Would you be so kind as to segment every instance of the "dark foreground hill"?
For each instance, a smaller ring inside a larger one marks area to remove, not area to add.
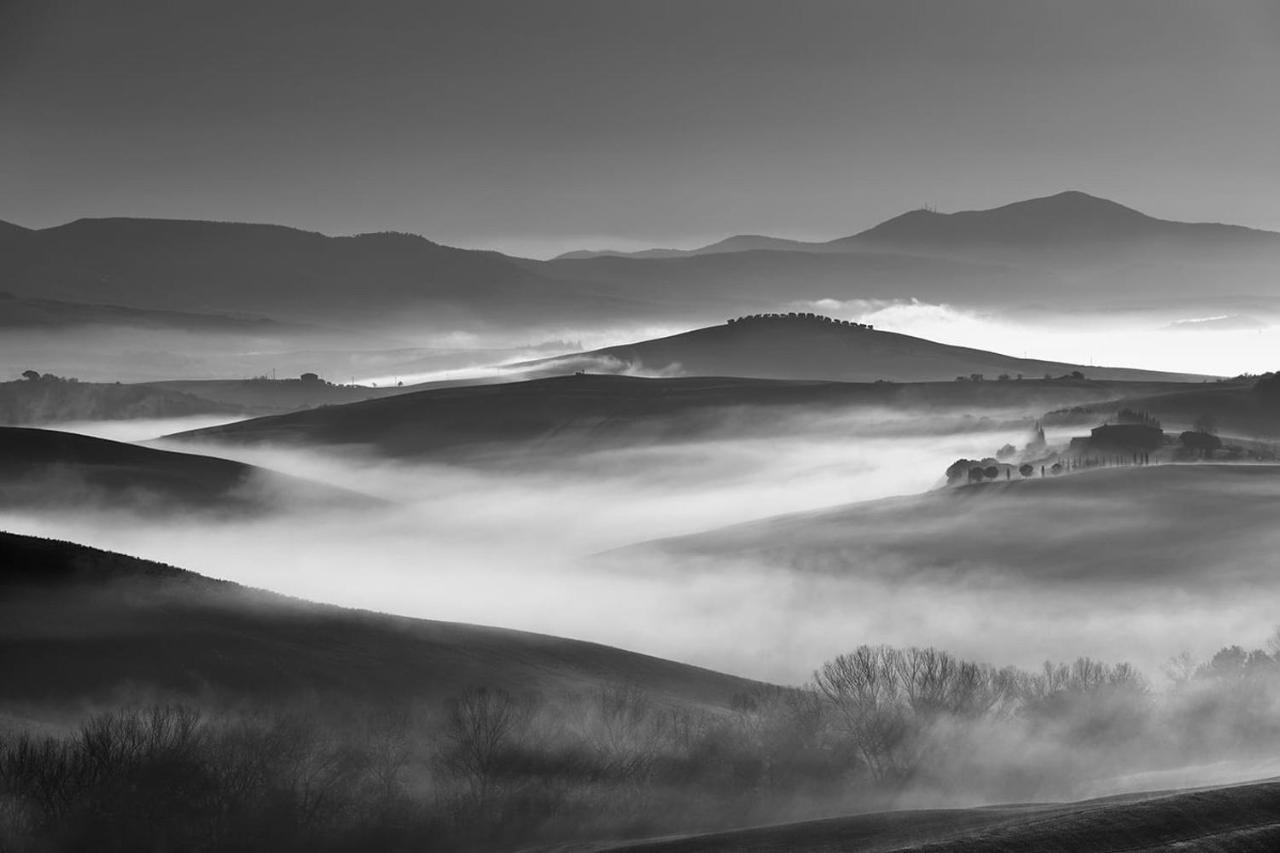
[[[876,381],[911,382],[945,381],[976,374],[992,380],[1000,376],[1036,378],[1080,372],[1092,378],[1135,381],[1198,381],[1204,377],[1115,367],[1097,367],[1019,358],[841,323],[815,315],[772,315],[761,318],[746,318],[677,335],[535,362],[539,366],[555,365],[567,370],[660,374],[872,382]]]
[[[238,462],[206,456],[166,451],[71,433],[27,428],[0,427],[0,506],[22,509],[43,508],[139,509],[152,512],[177,513],[193,511],[236,514],[292,506],[362,507],[375,503],[371,498]]]
[[[1104,401],[1128,394],[1154,394],[1183,386],[1166,382],[1120,383],[1090,380],[926,383],[922,384],[813,382],[723,378],[646,379],[614,375],[572,375],[523,382],[443,388],[241,422],[179,434],[170,438],[194,441],[360,446],[398,457],[460,452],[519,451],[573,452],[651,442],[768,435],[794,427],[794,419],[857,409],[892,409],[920,414],[917,430],[929,432],[931,414],[981,413],[988,410],[1033,415],[1058,406]]]
[[[1000,806],[972,809],[892,812],[757,828],[732,832],[641,841],[558,847],[561,853],[827,853],[838,850],[862,853],[943,853],[1152,853],[1169,850],[1268,853],[1280,848],[1280,782],[1268,781],[1230,787],[1121,797],[1062,804]]]
[[[0,682],[0,702],[65,710],[131,690],[165,696],[180,695],[224,701],[330,697],[357,704],[384,704],[397,700],[439,700],[481,686],[518,693],[587,694],[612,685],[631,685],[666,703],[726,707],[734,693],[751,689],[756,683],[694,667],[591,643],[487,627],[397,617],[310,603],[211,579],[171,567],[68,543],[0,533],[0,648],[5,676]]]

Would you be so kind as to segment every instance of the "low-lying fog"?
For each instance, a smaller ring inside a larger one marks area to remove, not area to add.
[[[261,375],[287,377],[313,371],[336,383],[387,384],[482,378],[503,371],[503,366],[555,355],[641,341],[718,323],[738,313],[772,310],[811,311],[873,324],[879,329],[1021,357],[1066,362],[1227,376],[1273,370],[1280,347],[1280,316],[1270,304],[1231,303],[1213,310],[1195,306],[1104,312],[1054,307],[1043,310],[993,311],[904,300],[813,300],[724,311],[724,316],[694,312],[680,323],[641,321],[604,327],[562,327],[552,323],[527,328],[472,331],[402,328],[354,331],[267,325],[261,333],[98,327],[6,331],[0,339],[0,364],[9,364],[13,378],[27,369],[90,381],[151,381],[169,379],[247,378]]]
[[[0,529],[82,542],[309,599],[421,617],[489,624],[597,641],[787,684],[804,681],[817,663],[863,643],[933,644],[974,659],[1025,666],[1082,655],[1131,660],[1153,676],[1170,656],[1184,650],[1203,656],[1228,642],[1261,643],[1277,622],[1273,605],[1280,581],[1218,589],[1213,566],[1204,566],[1201,585],[1122,595],[1087,581],[1061,584],[1045,595],[1032,576],[1024,583],[992,584],[977,564],[966,574],[938,582],[910,572],[910,567],[851,567],[846,573],[799,573],[752,560],[676,563],[645,556],[630,560],[592,555],[642,541],[856,501],[919,493],[938,485],[945,467],[959,457],[987,456],[1006,442],[1021,444],[1027,436],[1015,428],[928,434],[916,416],[878,412],[856,418],[810,419],[771,438],[668,445],[589,454],[562,463],[471,469],[453,465],[382,461],[313,450],[174,446],[222,455],[389,499],[395,506],[371,513],[296,512],[235,523],[97,515],[0,514]],[[1106,549],[1106,536],[1055,531],[1064,548]],[[153,422],[113,434],[140,437],[165,431]],[[993,547],[1008,531],[992,531]]]

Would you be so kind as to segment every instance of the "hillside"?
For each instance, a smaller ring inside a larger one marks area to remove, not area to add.
[[[759,505],[760,520],[606,552],[595,558],[600,571],[668,579],[691,588],[733,577],[742,608],[790,617],[772,640],[821,649],[832,642],[934,645],[1031,669],[1065,655],[1112,659],[1121,649],[1125,660],[1157,679],[1171,659],[1183,653],[1203,657],[1235,637],[1265,637],[1276,628],[1272,603],[1280,588],[1271,557],[1280,545],[1275,519],[1280,510],[1280,465],[1202,464],[1098,469],[1054,477],[949,487],[918,495],[846,504],[815,511],[770,517],[767,501]]]
[[[0,680],[0,702],[66,708],[118,694],[123,689],[215,697],[224,701],[328,697],[374,705],[397,699],[440,700],[477,686],[529,692],[586,694],[612,684],[631,684],[668,703],[720,707],[755,683],[702,669],[591,643],[488,627],[404,618],[310,603],[215,580],[166,566],[68,543],[0,533],[0,638],[6,678]]]
[[[277,414],[328,405],[336,405],[389,396],[405,392],[405,388],[388,387],[376,388],[359,385],[338,385],[320,381],[306,382],[296,379],[254,379],[170,380],[140,384],[126,387],[155,390],[161,393],[173,393],[193,396],[209,400],[232,411],[243,411],[256,415]]]
[[[373,499],[225,459],[166,451],[71,433],[27,428],[0,427],[0,506],[19,509],[44,508],[63,510],[74,508],[137,509],[158,513],[204,512],[243,513],[294,506],[370,506]]]
[[[1280,465],[1209,464],[1097,469],[1062,477],[941,488],[925,494],[842,506],[816,512],[782,516],[622,550],[618,555],[649,550],[674,555],[735,560],[755,559],[808,573],[855,573],[860,577],[954,580],[970,577],[1033,585],[1041,591],[1095,583],[1121,588],[1159,582],[1163,588],[1213,588],[1233,577],[1241,583],[1273,583],[1252,558],[1276,544],[1272,521],[1280,508]],[[1232,531],[1229,541],[1204,534],[1207,528]],[[1105,532],[1105,548],[1081,548]],[[1206,565],[1216,566],[1213,579],[1203,575]]]
[[[949,853],[1138,853],[1171,850],[1234,851],[1263,853],[1280,847],[1280,781],[1266,781],[1247,785],[1090,800],[1076,803],[997,806],[973,809],[892,812],[757,828],[717,834],[555,848],[563,853],[740,853],[815,853],[839,850],[866,853],[945,851]]]
[[[242,405],[225,400],[214,400],[172,387],[70,381],[55,377],[33,380],[25,379],[0,383],[0,425],[11,426],[37,425],[76,421],[187,417],[201,415],[238,414],[246,409]]]
[[[864,408],[872,410],[888,408],[921,413],[920,431],[930,431],[929,413],[963,414],[1013,410],[1031,416],[1058,406],[1105,401],[1127,393],[1150,394],[1179,387],[1176,383],[1119,383],[1085,380],[921,384],[808,382],[722,378],[645,379],[613,375],[574,375],[492,385],[452,387],[396,395],[381,399],[251,420],[179,434],[170,438],[189,441],[367,446],[393,456],[429,455],[457,451],[482,455],[489,451],[578,453],[595,449],[660,441],[685,441],[766,435],[791,428],[791,419],[809,414]]]
[[[1205,417],[1210,419],[1223,437],[1251,438],[1265,440],[1280,440],[1280,394],[1255,391],[1253,380],[1227,383],[1217,383],[1153,395],[1129,396],[1117,401],[1117,406],[1148,412],[1160,419],[1167,431],[1188,430]]]
[[[924,382],[953,380],[958,376],[981,374],[990,380],[1002,375],[1031,377],[1058,376],[1078,371],[1091,378],[1136,381],[1196,381],[1204,377],[1113,367],[1097,367],[1018,358],[985,351],[942,344],[919,338],[835,322],[810,314],[750,318],[667,337],[533,362],[537,366],[555,365],[565,370],[723,376],[862,382]]]

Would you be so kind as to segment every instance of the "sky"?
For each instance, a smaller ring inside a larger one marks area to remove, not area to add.
[[[815,239],[846,235],[923,204],[942,210],[981,208],[1072,188],[1107,197],[1165,218],[1280,227],[1280,4],[1272,0],[1125,0],[913,2],[517,0],[332,2],[0,0],[0,219],[41,228],[86,216],[149,216],[274,222],[335,234],[400,229],[446,243],[541,256],[579,247],[693,246],[739,232]]]

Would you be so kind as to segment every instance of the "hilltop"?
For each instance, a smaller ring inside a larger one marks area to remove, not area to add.
[[[677,335],[532,362],[531,366],[607,372],[746,377],[863,382],[883,381],[902,382],[946,381],[977,374],[989,380],[1000,376],[1034,378],[1078,374],[1099,379],[1135,381],[1197,381],[1205,377],[1116,367],[1101,367],[1019,358],[878,330],[809,313],[755,315]]]

